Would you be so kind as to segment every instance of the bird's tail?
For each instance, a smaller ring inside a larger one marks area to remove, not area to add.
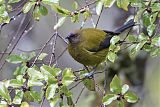
[[[115,34],[119,34],[126,30],[127,29],[132,27],[136,25],[135,24],[134,19],[129,20],[126,24],[125,24],[121,26],[116,30],[114,32]]]

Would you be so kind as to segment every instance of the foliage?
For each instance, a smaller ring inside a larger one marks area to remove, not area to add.
[[[125,107],[124,101],[131,103],[136,103],[138,101],[138,97],[132,92],[128,91],[129,90],[129,86],[126,84],[122,85],[121,80],[115,75],[110,84],[110,92],[111,90],[112,94],[107,94],[103,97],[103,101],[102,99],[104,105],[109,105],[109,104],[113,102],[111,101],[117,100],[118,104],[119,107]]]
[[[67,9],[60,5],[60,0],[31,0],[27,1],[23,0],[0,0],[0,21],[1,25],[0,28],[2,28],[4,24],[10,23],[14,19],[23,12],[23,14],[27,14],[31,13],[35,20],[38,21],[40,20],[41,16],[46,16],[49,12],[49,8],[56,13],[56,15],[61,16],[57,22],[54,26],[54,30],[56,30],[64,24],[67,19],[70,19],[72,23],[76,23],[80,21],[80,17],[82,16],[84,22],[92,17],[92,13],[89,7],[90,5],[95,4],[95,12],[98,17],[100,17],[103,9],[107,9],[113,6],[113,4],[116,4],[118,8],[128,11],[131,8],[136,8],[137,10],[134,16],[134,21],[140,25],[136,29],[137,32],[132,34],[128,33],[125,38],[121,38],[118,36],[113,36],[110,42],[111,43],[105,62],[109,61],[113,63],[119,58],[118,53],[123,50],[121,45],[125,45],[126,47],[130,46],[129,51],[130,57],[134,58],[138,55],[140,51],[144,51],[150,54],[150,56],[156,57],[156,56],[160,55],[160,35],[159,31],[160,6],[160,2],[155,0],[97,0],[90,3],[83,7],[79,6],[77,1],[74,1],[71,7],[74,11]],[[67,105],[71,107],[75,107],[72,97],[71,89],[67,88],[70,84],[82,81],[84,85],[88,90],[92,91],[96,91],[96,84],[93,76],[95,72],[88,72],[88,70],[84,70],[80,71],[76,74],[71,68],[67,68],[63,70],[58,68],[54,65],[53,66],[45,64],[38,66],[36,65],[34,61],[42,61],[46,56],[47,58],[48,53],[40,53],[37,57],[34,52],[29,54],[23,53],[19,55],[12,54],[5,60],[8,62],[14,64],[19,64],[14,72],[16,79],[4,80],[0,82],[0,95],[1,97],[0,102],[0,106],[7,107],[11,107],[15,105],[20,105],[20,107],[32,107],[27,103],[31,102],[35,102],[43,106],[44,99],[47,99],[51,107],[54,107],[57,103],[61,107],[65,106],[64,100],[63,102],[64,96],[67,100]],[[126,84],[122,85],[122,81],[115,75],[110,84],[110,89],[111,93],[104,95],[102,101],[104,105],[109,105],[114,101],[118,102],[118,107],[124,107],[126,102],[131,103],[135,103],[138,101],[138,97],[133,92],[129,91],[129,85]],[[22,11],[13,17],[9,15],[16,10],[12,6],[21,2],[23,4],[20,10]],[[35,86],[40,89],[39,91],[35,90]],[[33,62],[32,59],[35,59]]]

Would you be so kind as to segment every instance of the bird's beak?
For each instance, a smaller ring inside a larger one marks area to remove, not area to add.
[[[69,40],[75,36],[75,34],[74,33],[70,33],[65,39],[68,39]]]

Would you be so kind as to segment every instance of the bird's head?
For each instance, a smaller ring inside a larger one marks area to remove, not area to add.
[[[72,44],[76,44],[80,42],[81,38],[80,33],[77,31],[73,31],[75,32],[72,32],[65,38],[69,40],[68,41]]]

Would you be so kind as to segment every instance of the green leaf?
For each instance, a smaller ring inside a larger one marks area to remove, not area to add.
[[[45,53],[41,53],[38,58],[38,60],[42,60],[49,54]]]
[[[35,5],[36,2],[27,2],[23,7],[23,13],[25,13],[29,12],[33,5]]]
[[[16,3],[22,1],[20,0],[9,0],[8,3]]]
[[[19,67],[19,65],[14,72],[14,75],[24,75],[24,74],[27,70],[28,67],[22,65],[22,66]]]
[[[7,88],[3,82],[0,82],[0,94],[2,98],[4,98],[9,104],[11,102],[11,98],[8,90],[7,89]]]
[[[71,18],[71,22],[72,22],[74,23],[79,22],[79,14],[80,16],[79,12],[77,15],[73,15],[69,18]],[[84,11],[84,13],[85,13],[85,12]]]
[[[65,21],[67,17],[61,17],[58,21],[58,23],[54,26],[54,30],[62,26]]]
[[[29,79],[27,84],[29,87],[36,86],[42,86],[44,84],[39,80],[31,79],[30,81]]]
[[[115,75],[110,84],[110,91],[117,94],[121,93],[122,89],[122,84],[121,80],[116,76],[118,75]]]
[[[8,107],[8,104],[6,102],[4,105],[2,100],[1,103],[3,104],[0,104],[0,107]]]
[[[44,74],[50,74],[55,77],[55,76],[59,76],[57,74],[58,70],[60,73],[61,70],[57,68],[58,69],[54,68],[49,67],[51,66],[44,65],[40,67],[40,68],[42,72],[47,72]]]
[[[14,100],[13,98],[13,103],[16,104],[21,104],[21,102],[23,98],[24,92],[21,90],[16,90]]]
[[[58,88],[57,84],[52,84],[48,86],[46,92],[46,96],[47,100],[51,100],[50,99],[54,98],[55,93],[56,89],[57,88]]]
[[[137,40],[136,35],[128,35],[127,40],[128,38],[129,42],[136,42]]]
[[[27,72],[30,77],[30,79],[35,80],[44,80],[44,78],[43,74],[39,71],[33,68],[28,68]]]
[[[130,103],[136,103],[138,101],[138,97],[136,96],[137,95],[132,92],[127,92],[124,96],[125,100]]]
[[[124,102],[122,101],[118,101],[118,107],[125,107]]]
[[[20,56],[16,55],[12,54],[14,55],[10,55],[6,60],[8,62],[15,64],[22,63],[23,61],[23,60]]]
[[[71,92],[67,87],[68,86],[63,85],[62,87],[61,85],[59,92],[60,90],[59,94],[65,94],[66,97],[70,97],[72,93]]]
[[[117,5],[118,7],[123,9],[127,11],[128,11],[128,6],[130,2],[130,0],[117,0]]]
[[[151,24],[150,19],[150,15],[146,12],[144,14],[143,12],[142,18],[143,24],[146,28],[147,27]]]
[[[59,96],[55,96],[55,97],[49,100],[49,101],[51,107],[55,107],[55,106],[58,102],[60,99],[60,97]]]
[[[113,36],[110,41],[111,44],[115,45],[120,39],[120,37],[118,36]]]
[[[78,9],[78,4],[75,0],[72,5],[72,8],[76,10]]]
[[[48,14],[48,9],[44,6],[40,6],[39,10],[42,15],[45,16]]]
[[[137,50],[135,51],[139,51],[144,45],[147,41],[145,40],[143,41],[142,41],[139,43],[137,45],[135,49]]]
[[[104,96],[102,100],[102,101],[104,105],[108,105],[112,103],[112,102],[118,98],[118,96],[114,94],[108,94]]]
[[[9,83],[10,86],[15,88],[19,88],[19,87],[23,86],[23,85],[26,80],[22,78],[24,77],[21,75],[19,75],[15,78],[17,79],[11,79]]]
[[[43,98],[42,97],[42,92],[38,92],[33,90],[34,91],[30,91],[30,95],[33,97],[34,101],[40,104]]]
[[[29,61],[30,60],[34,57],[36,56],[35,52],[31,52],[29,55],[27,60]]]
[[[160,55],[160,47],[158,47],[153,49],[152,48],[150,55],[150,56],[155,57]]]
[[[156,25],[154,24],[152,24],[147,27],[148,35],[151,36],[152,36],[156,27]]]
[[[143,1],[144,0],[130,0],[132,8],[133,7],[143,7],[145,5]]]
[[[141,49],[145,44],[145,43],[148,41],[144,40],[140,42],[135,46],[135,47],[131,49],[130,54],[131,57],[134,58],[135,58],[136,54],[137,56],[138,54]]]
[[[62,75],[62,84],[66,85],[67,87],[69,85],[73,82],[75,77],[74,74],[73,74],[71,69],[69,68],[67,68],[63,70]]]
[[[70,97],[67,97],[67,103],[69,106],[70,107],[75,107],[74,103],[73,102],[71,95]]]
[[[31,95],[30,91],[26,91],[24,94],[24,96],[25,100],[29,102],[33,102],[34,100],[34,99]]]
[[[104,2],[102,1],[104,0],[99,0],[97,3],[96,8],[96,12],[98,16],[101,14]]]
[[[105,0],[104,5],[104,6],[108,8],[109,6],[109,8],[114,4],[116,0]]]
[[[58,82],[56,78],[55,79],[56,75],[56,71],[55,73],[54,70],[49,67],[50,66],[44,65],[40,67],[41,73],[43,74],[44,78],[47,83],[47,84],[51,84],[56,83]]]
[[[58,4],[59,2],[59,0],[42,0],[43,3],[50,5],[53,3],[54,3]]]
[[[40,8],[36,6],[33,12],[33,16],[35,20],[39,21],[40,19]]]
[[[29,56],[25,53],[21,53],[19,56],[22,58],[20,59],[27,60]]]
[[[91,91],[95,91],[95,83],[94,79],[84,79],[84,81],[83,82],[87,89]]]
[[[58,76],[61,72],[62,70],[60,68],[56,68],[54,64],[52,67],[52,69],[56,76]]]
[[[72,13],[68,10],[63,8],[56,4],[52,4],[52,9],[56,12],[64,16],[68,16]]]
[[[126,84],[125,83],[122,87],[122,91],[121,94],[123,95],[129,90],[129,86]]]
[[[0,4],[4,4],[6,2],[4,0],[0,0]]]
[[[30,107],[28,103],[26,102],[21,102],[23,103],[19,106],[22,107]]]
[[[154,3],[150,6],[153,6],[151,7],[153,12],[158,11],[160,11],[160,3]]]
[[[110,53],[109,51],[107,56],[109,61],[111,61],[113,64],[118,57],[115,53],[110,51]]]
[[[83,14],[84,20],[87,20],[92,14],[91,15],[90,11],[85,11]],[[78,17],[79,19],[79,16]]]
[[[146,9],[142,8],[138,10],[136,15],[135,16],[134,20],[136,21],[134,22],[139,22],[139,19],[142,19],[142,15],[145,10]]]
[[[160,46],[160,37],[156,37],[152,39],[152,45],[159,46]]]

